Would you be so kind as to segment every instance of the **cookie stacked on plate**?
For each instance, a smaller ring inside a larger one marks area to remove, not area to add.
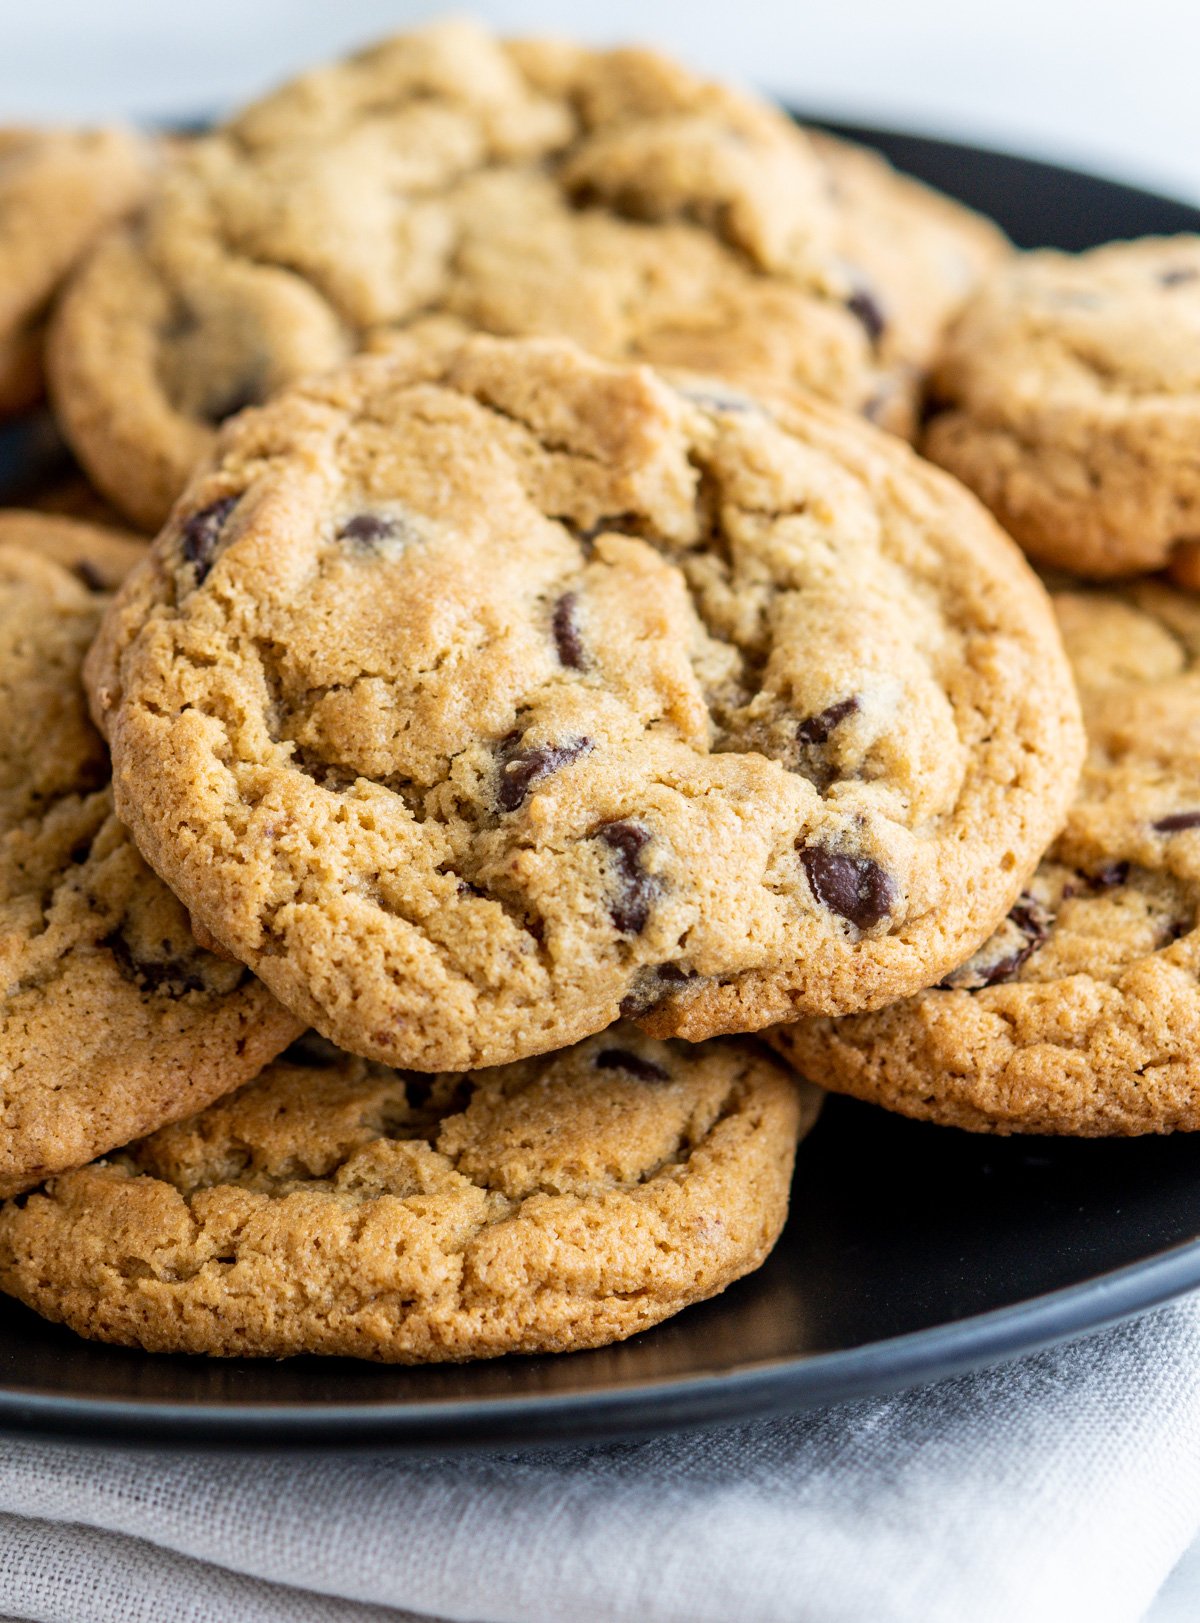
[[[1200,604],[1200,470],[1192,443],[1200,409],[1200,240],[1180,237],[1111,244],[1076,256],[1046,252],[1017,256],[982,285],[949,332],[934,369],[923,449],[978,491],[1037,563],[1083,579],[1053,578],[1053,601],[1082,698],[1089,748],[1081,785],[1065,825],[1000,930],[982,949],[940,984],[892,1007],[842,1020],[804,1020],[772,1034],[779,1050],[830,1085],[914,1115],[979,1130],[1104,1135],[1200,1129]]]
[[[1,1150],[0,1279],[11,1292],[86,1334],[162,1350],[276,1354],[311,1351],[413,1361],[595,1346],[643,1328],[758,1266],[782,1229],[796,1143],[815,1117],[815,1081],[978,1126],[1113,1130],[1189,1124],[1187,1080],[1117,1084],[1122,1058],[1156,1054],[1187,1022],[1189,812],[1185,782],[1190,602],[1166,585],[1050,598],[1010,538],[964,485],[909,447],[929,396],[928,451],[978,488],[1035,551],[1038,519],[1015,523],[1021,491],[1075,494],[1080,538],[1119,521],[1086,477],[1096,422],[1051,409],[1045,452],[1014,430],[1015,471],[990,450],[990,367],[1022,389],[1024,304],[1040,275],[990,224],[849,148],[651,54],[495,38],[455,23],[404,36],[299,79],[210,134],[159,153],[138,208],[100,234],[55,301],[45,353],[53,409],[90,481],[40,498],[53,511],[0,518],[0,662],[12,690],[4,856],[13,968],[0,1018],[9,1131]],[[1186,481],[1130,451],[1163,516],[1187,511]],[[994,1020],[1031,1063],[1019,1088],[974,1029]],[[1152,711],[1171,715],[1172,768],[1151,774]],[[105,502],[157,537],[147,546],[96,527]],[[1063,631],[1083,692],[1094,757],[1079,788],[1085,736]],[[1108,376],[1100,412],[1141,406]],[[1155,1033],[1139,1025],[1126,971],[1154,1008]]]

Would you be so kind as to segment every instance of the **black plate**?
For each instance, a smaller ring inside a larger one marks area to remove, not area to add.
[[[98,1440],[206,1445],[378,1446],[429,1450],[599,1439],[824,1403],[946,1375],[1094,1329],[1200,1284],[1200,1136],[1109,1143],[982,1139],[895,1118],[848,1100],[833,1098],[801,1154],[789,1227],[765,1268],[721,1297],[619,1347],[571,1356],[409,1370],[309,1359],[277,1364],[152,1357],[83,1343],[11,1303],[0,1307],[0,1427]],[[843,132],[874,142],[901,165],[996,216],[1020,244],[1081,247],[1110,237],[1200,229],[1200,210],[1046,164],[915,137],[854,129]],[[41,456],[56,455],[42,428]]]

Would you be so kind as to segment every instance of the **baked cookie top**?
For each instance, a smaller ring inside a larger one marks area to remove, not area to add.
[[[432,316],[491,334],[567,336],[598,355],[809,385],[826,397],[909,427],[913,380],[881,354],[902,290],[898,278],[881,299],[847,255],[827,167],[785,114],[643,50],[594,51],[556,41],[499,41],[475,24],[450,21],[399,37],[299,78],[178,155],[140,225],[109,236],[74,283],[57,321],[52,347],[56,403],[69,436],[96,483],[143,527],[156,528],[211,442],[214,424],[241,407]]]
[[[937,989],[866,1017],[802,1022],[771,1034],[779,1049],[823,1083],[913,1115],[978,1130],[1102,1135],[1200,1128],[1200,602],[1167,586],[1148,582],[1122,593],[1111,589],[1060,593],[1054,600],[1081,690],[1090,746],[1081,789],[1062,833],[996,935]]]
[[[804,399],[756,404],[695,378],[674,387],[646,368],[609,366],[562,342],[482,339],[356,362],[226,426],[219,451],[120,595],[88,662],[94,711],[112,739],[118,807],[146,856],[209,931],[327,1037],[375,1059],[431,1070],[502,1062],[576,1041],[627,1011],[651,1021],[656,1036],[756,1029],[797,1010],[843,1012],[875,1006],[938,979],[996,927],[1067,809],[1083,747],[1077,703],[1048,600],[1015,548],[962,488],[865,423]]]
[[[0,547],[0,956],[4,988],[0,1010],[0,1189],[8,1195],[126,1141],[241,1084],[296,1034],[296,1023],[241,966],[198,950],[185,912],[143,862],[113,813],[107,754],[87,715],[79,668],[107,600],[49,558],[4,543]],[[78,567],[95,570],[85,537],[80,546]]]
[[[949,324],[985,275],[1014,251],[997,225],[956,201],[902,173],[874,151],[814,130],[808,137],[825,170],[834,212],[835,239],[839,256],[857,285],[856,309],[875,337],[876,356],[880,369],[876,395],[865,403],[863,414],[891,431],[913,439],[926,374]]]
[[[701,1046],[657,1043],[621,1026],[570,1050],[497,1070],[417,1078],[304,1043],[232,1097],[0,1210],[0,1287],[87,1336],[164,1351],[271,1356],[320,1352],[399,1362],[442,1361],[590,1347],[621,1339],[717,1292],[764,1261],[785,1220],[796,1139],[815,1119],[820,1094],[793,1080],[767,1050],[724,1040]]]
[[[932,386],[936,409],[925,436],[924,451],[975,489],[1032,557],[1097,579],[1159,569],[1170,561],[1175,547],[1200,535],[1200,472],[1193,449],[1200,420],[1200,236],[1118,242],[1076,256],[1045,251],[1015,257],[986,281],[955,323],[935,369]]]
[[[149,182],[149,147],[131,133],[119,129],[67,130],[0,127],[0,412],[18,411],[36,399],[41,389],[41,324],[52,296],[80,255],[103,230],[138,206]]]

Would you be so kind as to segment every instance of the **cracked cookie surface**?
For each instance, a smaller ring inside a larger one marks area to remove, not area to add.
[[[112,538],[95,553],[88,527],[59,520],[58,563],[10,544],[0,544],[0,961],[3,965],[0,1034],[0,1192],[11,1193],[111,1148],[239,1085],[291,1039],[298,1025],[244,969],[197,949],[186,913],[144,863],[113,812],[107,753],[88,718],[79,668],[107,600],[86,584],[113,567]],[[61,567],[72,557],[81,575]]]
[[[1063,592],[1054,599],[1082,694],[1090,748],[1081,788],[1065,827],[1000,931],[937,989],[866,1017],[799,1022],[770,1035],[779,1050],[826,1085],[922,1118],[982,1131],[1105,1135],[1200,1129],[1200,633],[1200,603],[1168,586],[1148,583],[1130,589]]]
[[[764,1261],[784,1224],[796,1140],[815,1120],[820,1094],[793,1079],[767,1050],[724,1040],[701,1046],[656,1043],[630,1027],[618,1027],[572,1049],[497,1070],[425,1077],[398,1074],[308,1039],[234,1096],[0,1210],[0,1287],[86,1336],[163,1351],[272,1357],[314,1352],[400,1362],[441,1361],[598,1346],[633,1334],[720,1290]]]
[[[931,379],[935,410],[925,434],[923,450],[974,489],[1031,556],[1047,564],[1099,579],[1156,570],[1177,561],[1185,571],[1180,583],[1200,586],[1200,471],[1193,451],[1200,422],[1200,237],[1182,236],[1117,243],[1076,255],[1048,251],[1018,256],[983,284],[952,328]]]
[[[106,229],[136,207],[150,182],[149,147],[132,134],[118,129],[83,131],[0,127],[0,414],[21,411],[41,394],[43,325],[51,298],[82,253]]]
[[[438,24],[301,76],[176,157],[140,223],[107,239],[75,280],[55,323],[51,354],[56,405],[72,443],[97,484],[142,527],[156,528],[211,442],[214,423],[429,317],[491,334],[567,336],[598,355],[803,385],[908,432],[916,396],[909,311],[958,300],[961,263],[923,252],[920,283],[891,277],[880,296],[854,254],[877,230],[916,247],[931,241],[932,225],[899,182],[887,207],[879,175],[864,187],[853,168],[844,209],[806,135],[782,113],[643,50],[592,51],[563,42],[499,41],[472,23]],[[973,263],[982,245],[982,223],[962,210],[962,254]],[[892,332],[907,333],[897,366]],[[946,201],[940,241],[953,235]]]
[[[938,979],[996,927],[1066,811],[1083,746],[1075,696],[1047,597],[1016,550],[968,494],[886,434],[807,399],[772,400],[769,411],[712,383],[605,365],[564,342],[481,339],[356,362],[226,426],[219,451],[118,598],[88,663],[95,714],[112,737],[117,803],[144,853],[206,928],[308,1022],[345,1047],[385,1062],[433,1070],[496,1063],[566,1045],[630,1013],[661,1037],[752,1030],[795,1012],[870,1008]]]

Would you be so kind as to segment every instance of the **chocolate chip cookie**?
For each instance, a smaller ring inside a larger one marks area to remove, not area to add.
[[[1199,585],[1200,468],[1193,450],[1200,421],[1200,237],[1178,237],[1111,244],[1076,256],[1047,251],[1018,257],[987,280],[953,327],[933,377],[934,412],[923,449],[974,489],[1033,558],[1090,577],[1107,578],[1160,569],[1181,550],[1181,563]]]
[[[55,401],[69,438],[97,485],[142,527],[157,527],[212,439],[214,425],[241,407],[430,317],[498,335],[566,335],[598,355],[802,384],[901,428],[911,424],[913,345],[891,343],[913,310],[941,300],[941,262],[920,278],[886,274],[882,292],[869,281],[873,266],[893,264],[886,251],[862,244],[872,220],[893,221],[879,185],[847,180],[856,225],[844,230],[826,165],[785,115],[643,50],[594,51],[560,42],[499,41],[472,23],[440,23],[300,77],[176,157],[140,224],[109,236],[75,280],[55,324],[51,350]],[[924,236],[903,204],[903,244]],[[862,245],[870,266],[849,262]]]
[[[52,296],[80,255],[101,232],[132,210],[143,197],[149,178],[148,148],[133,135],[117,129],[86,131],[0,128],[0,414],[20,411],[40,396],[42,383],[42,325]]]
[[[872,335],[881,371],[876,395],[862,408],[870,419],[910,439],[916,433],[916,413],[927,370],[950,322],[985,275],[1013,252],[996,224],[891,167],[878,153],[814,130],[809,137],[827,173],[834,209],[838,250],[856,290],[851,305]]]
[[[56,548],[64,562],[76,543],[75,572],[19,547],[0,543],[0,924],[3,988],[0,1015],[0,1193],[14,1193],[204,1104],[248,1079],[295,1035],[298,1025],[243,968],[198,949],[185,912],[143,862],[113,813],[107,753],[88,718],[79,669],[106,600],[88,587],[110,567],[109,556],[65,523]]]
[[[95,714],[112,738],[117,804],[145,855],[208,931],[308,1022],[345,1047],[382,1061],[431,1071],[503,1062],[568,1044],[632,1013],[661,1037],[756,1029],[793,1013],[874,1008],[938,979],[993,931],[1067,811],[1083,747],[1075,695],[1047,597],[1018,553],[969,494],[888,435],[806,397],[759,404],[721,384],[608,365],[561,341],[476,340],[355,362],[227,425],[217,454],[122,591],[88,662]]]
[[[409,1363],[588,1348],[625,1338],[722,1289],[763,1262],[784,1224],[796,1141],[816,1117],[819,1093],[794,1081],[766,1050],[725,1040],[700,1046],[658,1043],[620,1026],[571,1050],[498,1070],[415,1078],[305,1043],[230,1098],[0,1210],[0,1287],[85,1336],[161,1351],[276,1357],[313,1352]]]
[[[1090,749],[1079,796],[1062,833],[995,936],[936,989],[867,1017],[802,1022],[771,1034],[780,1051],[823,1083],[916,1116],[982,1131],[1097,1135],[1200,1130],[1200,602],[1163,584],[1147,583],[1121,593],[1112,589],[1060,593],[1055,603],[1082,692]]]
[[[28,509],[0,508],[0,547],[16,546],[50,560],[70,571],[92,592],[110,592],[117,587],[135,564],[144,560],[148,546],[144,539],[115,528]]]

